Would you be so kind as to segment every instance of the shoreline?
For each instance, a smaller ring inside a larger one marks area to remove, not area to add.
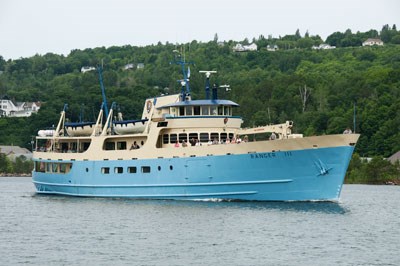
[[[27,174],[29,173],[0,173],[0,177],[32,177],[32,174],[31,173]]]

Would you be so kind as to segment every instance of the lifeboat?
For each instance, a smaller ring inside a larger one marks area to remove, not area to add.
[[[55,132],[55,130],[51,129],[48,129],[44,130],[39,130],[38,132],[38,136],[42,137],[46,137],[53,136]]]
[[[148,120],[149,119],[143,119],[139,120],[131,120],[115,121],[113,122],[113,126],[114,132],[118,135],[134,134],[143,133],[147,124]]]
[[[89,136],[92,134],[96,123],[94,122],[76,122],[74,123],[66,123],[64,124],[66,131],[69,136]]]

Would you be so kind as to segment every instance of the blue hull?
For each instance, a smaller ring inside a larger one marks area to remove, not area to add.
[[[66,174],[60,174],[37,172],[33,171],[33,181],[39,194],[57,194],[90,197],[124,197],[142,199],[170,199],[181,200],[212,199],[272,201],[307,201],[312,200],[335,201],[339,199],[346,171],[354,149],[353,145],[340,147],[312,149],[282,152],[255,153],[238,155],[230,155],[180,158],[164,158],[144,160],[86,161],[73,161],[73,166],[70,172]],[[136,166],[137,173],[129,173],[128,169]],[[111,169],[108,174],[102,173],[104,167]]]

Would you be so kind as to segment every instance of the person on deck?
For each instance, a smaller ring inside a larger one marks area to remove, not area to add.
[[[350,128],[346,128],[343,133],[344,134],[352,134],[352,130]]]

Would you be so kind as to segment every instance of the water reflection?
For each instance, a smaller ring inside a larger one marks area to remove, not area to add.
[[[199,208],[227,208],[257,210],[263,211],[268,210],[276,210],[290,212],[318,213],[335,214],[344,214],[350,211],[338,203],[332,202],[254,202],[250,201],[246,202],[235,201],[231,202],[225,201],[216,202],[204,201],[151,201],[150,200],[151,204],[170,205],[186,207]]]
[[[96,198],[76,197],[52,195],[33,194],[32,197],[49,201],[57,202],[89,204],[120,205],[129,205],[161,207],[198,208],[221,208],[244,209],[265,211],[268,210],[277,210],[285,212],[310,213],[340,214],[344,214],[350,211],[339,203],[335,202],[268,202],[246,201],[229,201],[217,200],[197,201],[163,200],[149,200],[118,198]]]

